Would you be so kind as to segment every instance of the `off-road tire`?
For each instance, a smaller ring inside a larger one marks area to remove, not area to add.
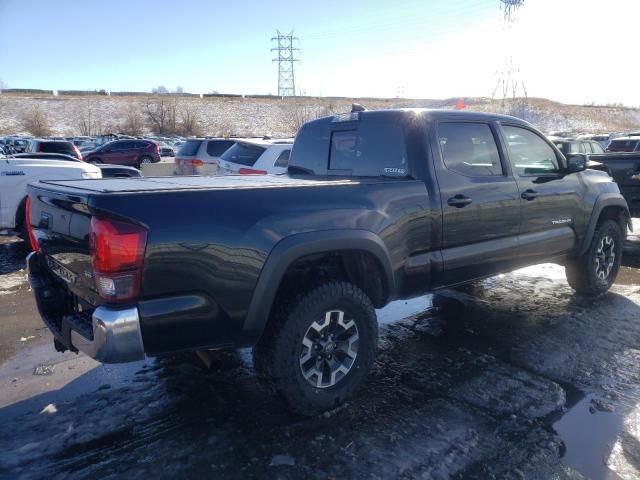
[[[365,293],[353,284],[345,282],[328,282],[312,288],[280,303],[276,308],[260,340],[253,350],[254,367],[260,378],[298,414],[309,416],[319,414],[336,407],[351,397],[363,383],[374,361],[377,348],[378,328],[374,307]],[[314,321],[324,318],[328,311],[344,310],[346,316],[354,321],[357,327],[358,341],[357,355],[349,371],[332,386],[317,389],[305,379],[302,372],[300,361],[304,348],[302,343],[308,330]]]
[[[571,257],[565,263],[565,270],[567,278],[569,284],[578,294],[588,296],[597,296],[608,291],[614,282],[620,267],[623,247],[623,237],[622,230],[619,224],[612,220],[606,220],[597,226],[591,241],[589,248],[585,254],[577,257]],[[605,279],[600,278],[596,273],[596,260],[599,248],[603,239],[608,238],[613,239],[615,257],[610,272]]]

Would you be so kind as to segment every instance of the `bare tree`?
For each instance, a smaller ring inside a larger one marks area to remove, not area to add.
[[[165,86],[161,85],[159,85],[159,86],[152,89],[152,93],[157,94],[165,94],[169,93],[167,88]]]
[[[165,96],[160,95],[146,102],[143,107],[143,111],[152,130],[158,134],[167,134],[176,133],[177,129],[177,104],[175,100]]]
[[[179,86],[178,86],[175,91],[175,93],[182,94],[180,93],[184,93],[183,87]]]
[[[0,81],[0,94],[3,90],[7,89],[7,84],[1,80]]]
[[[125,134],[130,135],[137,136],[142,134],[144,125],[144,119],[142,114],[140,110],[140,105],[131,103],[127,107],[125,114],[125,119],[120,126],[120,131]]]
[[[45,112],[37,104],[33,109],[23,115],[21,122],[22,127],[31,134],[38,137],[50,135],[51,133],[47,116]]]
[[[186,105],[181,108],[180,114],[180,133],[184,135],[200,135],[202,131],[200,118],[198,114],[192,106]]]
[[[86,136],[92,136],[102,133],[102,127],[101,118],[99,114],[96,110],[93,103],[89,100],[87,100],[77,107],[74,113],[74,125],[81,135]]]
[[[330,108],[319,106],[321,105],[308,103],[303,100],[293,98],[290,100],[285,102],[282,111],[282,123],[285,129],[290,133],[295,135],[296,133],[303,124],[307,122],[321,117],[330,115],[333,113]]]

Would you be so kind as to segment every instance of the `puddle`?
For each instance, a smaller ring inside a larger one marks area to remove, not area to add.
[[[579,472],[589,478],[605,480],[618,480],[622,478],[608,468],[606,464],[618,437],[623,429],[623,419],[617,412],[604,412],[597,409],[598,400],[591,395],[587,395],[579,401],[562,416],[558,421],[553,424],[554,429],[562,439],[566,448],[563,458],[563,463],[568,467]]]
[[[407,300],[400,300],[392,302],[383,308],[376,310],[379,325],[382,325],[396,322],[400,319],[410,317],[429,309],[433,307],[432,295],[427,295]]]

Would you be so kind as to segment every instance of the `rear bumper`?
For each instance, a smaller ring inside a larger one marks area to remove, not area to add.
[[[73,312],[68,291],[54,282],[48,273],[41,269],[37,253],[30,253],[27,258],[27,269],[29,282],[34,292],[39,312],[41,317],[56,339],[64,348],[76,352],[81,351],[92,358],[103,363],[121,363],[139,360],[145,358],[138,311],[136,307],[118,309],[104,306],[100,306],[91,312]]]

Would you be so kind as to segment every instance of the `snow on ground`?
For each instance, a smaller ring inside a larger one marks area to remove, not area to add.
[[[296,129],[296,118],[317,116],[348,111],[355,100],[369,108],[423,107],[434,108],[453,108],[458,99],[439,100],[393,99],[342,99],[301,97],[296,99],[262,98],[175,98],[178,104],[193,111],[199,120],[204,134],[230,134],[246,136],[261,135],[286,136],[293,134]],[[145,96],[133,97],[98,96],[78,97],[13,95],[0,93],[0,134],[10,134],[25,133],[22,118],[37,107],[45,112],[50,127],[54,135],[79,135],[78,118],[82,112],[90,111],[104,132],[118,132],[126,117],[127,111],[131,108],[142,112],[145,102],[151,101],[152,97]],[[600,131],[620,131],[638,128],[640,124],[640,110],[621,107],[599,107],[566,105],[543,99],[529,98],[525,104],[511,105],[488,99],[464,99],[467,109],[474,110],[514,114],[530,122],[544,131],[559,130]]]

